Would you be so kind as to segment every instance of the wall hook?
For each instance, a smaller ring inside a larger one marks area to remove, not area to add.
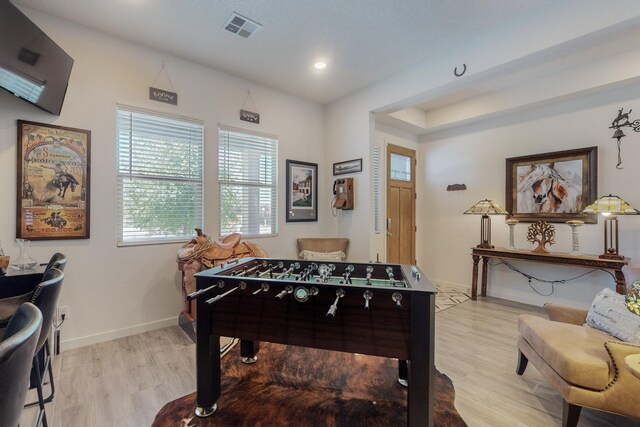
[[[463,68],[461,72],[459,74],[458,71],[458,67],[455,67],[454,70],[454,74],[456,77],[460,77],[465,74],[467,68],[465,63],[464,65],[463,63]]]

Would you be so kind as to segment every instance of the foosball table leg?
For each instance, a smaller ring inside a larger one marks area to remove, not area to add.
[[[259,346],[260,342],[258,341],[244,340],[240,340],[240,345],[241,361],[246,364],[254,364],[257,360],[257,354],[259,350]]]
[[[213,414],[217,408],[216,402],[220,396],[221,392],[220,349],[220,336],[212,326],[211,318],[213,309],[207,309],[203,306],[206,304],[204,297],[197,300],[198,308],[198,324],[196,332],[197,340],[196,354],[197,376],[197,407],[194,414],[199,417],[207,417]]]
[[[408,368],[407,361],[405,360],[398,360],[398,383],[405,387],[408,387]]]

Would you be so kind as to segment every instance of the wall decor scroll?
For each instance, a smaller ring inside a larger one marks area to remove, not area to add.
[[[333,165],[333,174],[334,176],[338,175],[354,173],[362,171],[362,158],[352,160],[335,163]]]

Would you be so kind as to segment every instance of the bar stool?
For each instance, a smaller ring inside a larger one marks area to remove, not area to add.
[[[31,383],[36,385],[38,397],[38,401],[27,404],[25,407],[39,405],[40,409],[36,425],[37,426],[43,425],[47,427],[47,423],[45,409],[45,403],[52,400],[55,391],[53,379],[53,374],[50,349],[48,344],[48,340],[56,311],[57,303],[64,277],[64,272],[52,266],[43,276],[43,280],[34,290],[31,297],[30,302],[40,309],[42,313],[43,319],[42,327],[36,347],[36,353],[32,359]],[[45,372],[48,372],[51,394],[46,400],[43,396],[43,387],[45,383]],[[40,361],[40,354],[43,358],[43,362]]]
[[[38,338],[40,334],[43,316],[37,307],[30,303],[23,303],[12,316],[5,333],[4,339],[0,343],[0,425],[12,427],[17,426],[20,419],[24,403],[27,395],[29,374]]]

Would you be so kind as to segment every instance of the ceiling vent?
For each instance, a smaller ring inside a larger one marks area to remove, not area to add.
[[[235,34],[244,38],[249,38],[251,35],[262,27],[262,25],[250,19],[238,14],[239,13],[234,12],[227,21],[225,25],[225,29]]]

